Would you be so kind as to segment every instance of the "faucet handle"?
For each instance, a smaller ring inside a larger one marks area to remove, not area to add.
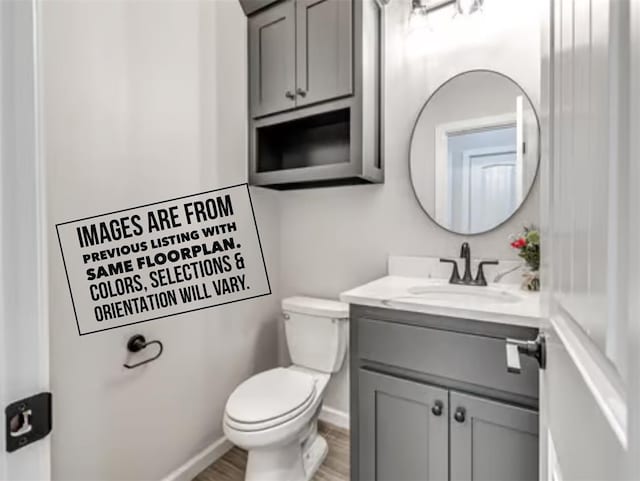
[[[487,282],[484,273],[483,267],[486,265],[498,265],[500,261],[494,260],[479,261],[476,277],[474,281],[474,285],[486,286]]]
[[[453,264],[453,269],[449,281],[450,284],[459,284],[461,283],[461,279],[459,274],[457,261],[453,259],[440,258],[440,262],[445,263],[449,263]]]

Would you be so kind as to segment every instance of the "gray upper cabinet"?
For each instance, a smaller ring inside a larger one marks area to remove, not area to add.
[[[381,80],[381,6],[378,0],[239,0],[249,18],[249,118],[248,175],[250,184],[277,189],[291,189],[384,182],[380,100],[383,94]]]
[[[296,0],[296,39],[297,71],[296,80],[297,106],[303,106],[352,94],[352,32],[352,0]]]
[[[451,438],[451,481],[538,481],[538,414],[534,411],[451,391],[450,398]]]
[[[250,98],[251,112],[253,117],[268,115],[296,107],[296,94],[295,65],[296,61],[295,42],[295,0],[286,0],[266,10],[260,12],[249,18],[249,44]]]
[[[352,93],[352,0],[285,0],[250,17],[249,24],[249,49],[251,113],[254,118],[262,117],[298,107],[342,97]]]
[[[359,479],[369,481],[393,481],[448,480],[448,394],[446,390],[373,372],[362,370],[359,377],[360,455]]]

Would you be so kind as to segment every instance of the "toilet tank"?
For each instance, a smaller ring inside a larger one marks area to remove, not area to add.
[[[339,370],[344,360],[348,341],[348,321],[349,309],[347,304],[338,301],[305,297],[292,297],[282,300],[282,306],[286,338],[292,364],[327,373],[333,373]]]

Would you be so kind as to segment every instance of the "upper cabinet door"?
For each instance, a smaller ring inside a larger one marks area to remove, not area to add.
[[[448,394],[446,390],[361,369],[358,377],[359,401],[359,479],[369,481],[442,481],[448,479]]]
[[[450,449],[451,481],[485,480],[500,481],[538,481],[538,412],[460,393],[450,392],[450,427],[451,445]]]
[[[295,5],[294,0],[286,0],[274,6],[249,18],[249,67],[250,89],[250,106],[252,117],[259,117],[296,107],[295,56]]]
[[[352,0],[297,0],[297,29],[297,105],[300,106],[323,101],[352,94],[352,78],[353,64],[352,60],[353,42],[353,5]]]

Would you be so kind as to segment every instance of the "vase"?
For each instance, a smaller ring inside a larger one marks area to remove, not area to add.
[[[522,289],[530,291],[540,291],[540,278],[538,270],[534,270],[528,269],[523,275]]]

